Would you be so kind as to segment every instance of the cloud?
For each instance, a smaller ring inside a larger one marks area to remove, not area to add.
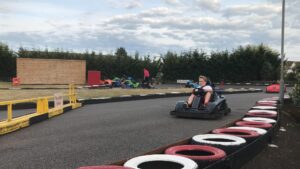
[[[180,0],[164,0],[165,3],[169,5],[179,5],[180,4]]]
[[[200,7],[202,9],[211,11],[215,11],[214,12],[219,10],[220,8],[220,1],[218,0],[195,0],[195,2],[199,8]]]
[[[281,6],[278,4],[250,4],[248,5],[237,5],[231,6],[227,8],[223,11],[223,15],[227,17],[237,17],[249,15],[277,15],[281,13]]]
[[[159,53],[163,54],[169,50],[180,52],[191,49],[219,50],[232,49],[240,45],[264,43],[276,49],[280,49],[281,19],[281,5],[279,1],[275,1],[267,0],[262,3],[253,3],[248,5],[236,3],[235,5],[227,4],[223,1],[215,0],[211,1],[195,0],[189,2],[178,0],[160,0],[159,3],[148,2],[139,0],[126,0],[122,1],[110,0],[106,0],[109,9],[108,11],[96,10],[76,10],[76,8],[66,8],[69,6],[58,6],[54,3],[36,3],[39,5],[34,5],[33,1],[26,3],[22,1],[8,1],[0,7],[0,40],[18,48],[21,45],[28,48],[35,47],[62,48],[66,50],[81,51],[90,50],[106,52],[113,51],[118,47],[123,46],[128,51],[138,51],[141,55]],[[300,25],[299,1],[287,1],[286,14],[286,52],[289,57],[295,58],[296,54],[300,55],[296,50],[300,45],[300,33],[299,29]],[[41,9],[51,7],[40,16]],[[194,10],[195,6],[202,9],[207,10]],[[34,9],[37,7],[44,7],[40,9]]]
[[[139,15],[139,16],[144,17],[160,17],[173,16],[179,14],[183,13],[182,12],[177,10],[170,9],[165,7],[156,7],[158,8],[154,8],[147,10],[142,11]]]
[[[124,5],[126,7],[124,8],[130,9],[137,8],[142,6],[142,4],[140,0],[133,0]]]

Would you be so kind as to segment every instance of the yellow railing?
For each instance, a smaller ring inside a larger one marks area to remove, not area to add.
[[[13,118],[13,105],[16,104],[30,102],[36,102],[36,113],[40,114],[47,113],[49,110],[49,101],[50,99],[54,99],[54,96],[46,96],[44,97],[32,98],[28,99],[16,100],[12,101],[8,101],[0,102],[0,106],[7,106],[7,120],[5,121],[10,122]],[[68,94],[64,94],[61,96],[66,97],[70,98],[69,99],[69,103],[72,104],[76,104],[77,102],[77,98],[75,89],[75,85],[71,84],[69,86],[69,90]]]

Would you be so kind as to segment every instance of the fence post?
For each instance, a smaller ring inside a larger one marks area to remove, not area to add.
[[[44,106],[43,113],[47,113],[49,111],[49,107],[48,100],[47,98],[43,98],[43,106],[44,104],[43,108]]]
[[[7,120],[8,122],[12,120],[12,103],[9,103],[7,106]]]
[[[76,100],[75,86],[74,84],[69,84],[69,100],[70,104],[72,104],[76,103],[76,102],[77,98]]]
[[[47,113],[49,109],[48,100],[47,98],[38,98],[37,103],[37,112],[38,114]]]
[[[43,111],[43,102],[41,98],[38,98],[37,101],[36,106],[37,104],[37,106],[36,110],[38,114],[41,114]]]

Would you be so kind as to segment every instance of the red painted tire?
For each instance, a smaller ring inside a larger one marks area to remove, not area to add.
[[[181,146],[176,146],[168,148],[165,152],[166,154],[177,155],[178,155],[189,158],[195,161],[216,161],[225,157],[226,155],[226,153],[222,150],[221,149],[210,146],[200,145],[179,145]],[[191,154],[196,154],[196,152],[204,152],[204,154],[202,155],[193,155]],[[185,153],[186,152],[188,153]]]
[[[233,129],[225,128],[222,128],[218,129],[214,129],[212,132],[212,133],[217,134],[224,134],[237,136],[245,139],[248,141],[251,141],[260,136],[260,134],[254,131],[249,130]]]
[[[272,114],[264,112],[249,112],[245,114],[247,115],[246,116],[253,117],[257,117],[272,118],[274,119],[278,116],[276,114]]]
[[[234,124],[237,126],[253,127],[267,129],[268,129],[272,128],[272,124],[268,123],[260,122],[255,122],[243,121],[239,121]]]
[[[86,166],[78,168],[76,169],[133,169],[131,168],[120,166],[106,165],[107,166],[104,165],[102,166]]]
[[[165,152],[165,154],[176,155],[185,157],[195,161],[198,165],[198,168],[203,168],[214,162],[223,158],[226,156],[226,153],[222,150],[221,149],[210,146],[200,145],[179,145],[181,146],[176,146],[168,148]]]

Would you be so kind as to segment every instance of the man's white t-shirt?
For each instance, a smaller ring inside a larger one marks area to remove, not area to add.
[[[208,86],[204,86],[203,89],[204,91],[208,92],[212,92],[213,91],[212,87],[207,85]]]

